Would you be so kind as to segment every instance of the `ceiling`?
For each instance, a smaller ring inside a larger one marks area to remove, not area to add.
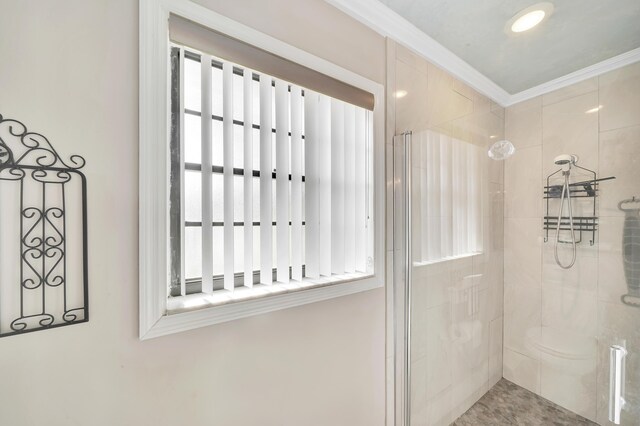
[[[550,17],[531,30],[517,34],[505,32],[505,24],[518,12],[538,2],[537,0],[378,0],[460,58],[510,94],[515,94],[640,47],[640,0],[551,0],[555,9]]]

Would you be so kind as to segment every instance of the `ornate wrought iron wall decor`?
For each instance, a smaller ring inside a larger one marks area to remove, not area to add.
[[[85,322],[89,319],[88,302],[86,177],[80,171],[86,163],[82,156],[74,155],[65,163],[45,136],[27,130],[26,126],[17,120],[6,119],[0,114],[0,337]]]

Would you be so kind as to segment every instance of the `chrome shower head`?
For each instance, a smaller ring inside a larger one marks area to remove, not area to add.
[[[561,154],[554,159],[554,163],[559,166],[561,166],[563,172],[567,172],[570,170],[571,166],[576,164],[579,158],[575,155],[563,154]]]

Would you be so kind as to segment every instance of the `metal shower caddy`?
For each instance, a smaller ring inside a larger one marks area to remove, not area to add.
[[[573,216],[574,226],[574,231],[577,236],[576,243],[582,242],[583,233],[590,234],[589,242],[592,247],[595,243],[596,232],[598,228],[598,218],[596,214],[596,198],[598,195],[600,182],[615,179],[615,177],[598,178],[595,171],[573,164],[572,167],[579,169],[587,173],[593,178],[569,184],[572,199],[579,198],[590,198],[592,202],[591,210],[592,216]],[[549,238],[549,230],[555,230],[558,224],[558,216],[553,216],[550,211],[550,199],[559,199],[562,191],[562,185],[550,185],[551,178],[561,172],[562,168],[546,177],[546,186],[544,187],[545,213],[543,224],[543,228],[545,231],[544,242],[548,242]],[[560,230],[570,230],[568,216],[561,216],[560,221]]]

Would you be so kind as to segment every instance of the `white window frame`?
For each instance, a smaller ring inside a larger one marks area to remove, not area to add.
[[[379,84],[214,12],[188,0],[140,0],[139,115],[139,299],[140,314],[139,335],[142,340],[259,314],[343,296],[384,286],[385,269],[384,254],[385,195],[384,150],[384,87]],[[170,12],[234,38],[315,70],[373,94],[375,105],[373,113],[373,154],[374,272],[371,277],[273,295],[214,306],[196,308],[175,313],[168,309],[168,284],[170,280],[169,231],[169,208],[170,78],[169,71],[170,51],[168,20]]]

